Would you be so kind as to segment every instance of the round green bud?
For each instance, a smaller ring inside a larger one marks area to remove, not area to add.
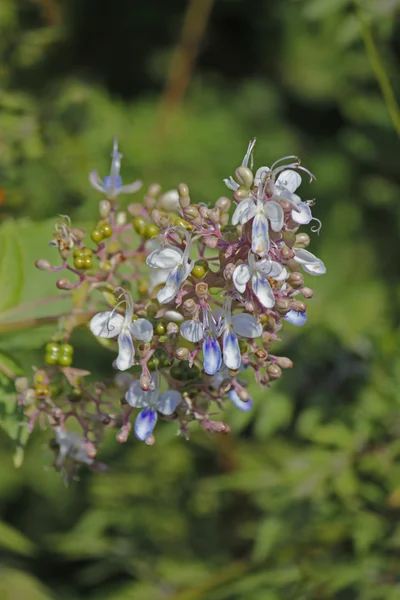
[[[152,223],[148,223],[146,227],[144,233],[144,238],[146,239],[150,239],[160,233],[160,231],[156,224]]]
[[[235,178],[238,183],[242,186],[248,189],[252,186],[254,178],[252,171],[247,167],[244,166],[238,167],[235,172]]]
[[[148,222],[142,217],[138,216],[133,219],[133,227],[136,232],[137,233],[142,236],[144,235]]]
[[[58,343],[54,342],[50,342],[46,344],[45,348],[45,352],[48,354],[58,354],[60,351],[60,346]]]
[[[73,347],[71,344],[65,343],[60,346],[60,353],[65,355],[72,356],[73,352]]]
[[[161,321],[159,322],[158,322],[155,328],[155,333],[158,335],[164,335],[166,331],[166,326],[165,322]]]
[[[58,364],[62,366],[70,366],[72,363],[72,356],[67,354],[63,354],[58,357]]]
[[[74,258],[82,257],[84,253],[85,248],[78,248],[74,250],[73,255]]]
[[[87,269],[92,268],[93,264],[93,261],[91,257],[87,256],[84,259],[84,268]]]
[[[46,353],[45,356],[44,360],[47,365],[54,365],[58,364],[59,354],[53,353]]]
[[[100,230],[104,237],[107,238],[111,237],[113,230],[111,226],[107,223],[105,223],[105,224],[101,226]]]
[[[84,257],[89,257],[91,258],[93,254],[93,252],[91,248],[86,247],[84,248],[83,248],[81,252]]]
[[[147,306],[146,310],[147,316],[151,318],[155,317],[155,316],[159,310],[157,304],[153,303],[151,303]]]
[[[99,243],[103,240],[103,234],[100,229],[95,228],[91,233],[91,238],[94,242],[98,244]]]
[[[298,235],[297,233],[295,240],[295,244],[296,248],[303,248],[303,249],[309,246],[310,242],[310,238],[308,234],[306,233],[299,233]]]
[[[204,260],[198,260],[200,261],[196,261],[191,273],[196,279],[202,279],[206,274],[208,270],[208,263]]]
[[[183,218],[177,218],[176,220],[175,218],[174,225],[177,227],[182,227],[188,231],[192,231],[194,230],[194,226]]]
[[[83,269],[87,267],[85,267],[86,259],[82,256],[83,257],[78,257],[74,259],[74,265],[76,269]]]
[[[244,354],[248,349],[248,343],[242,338],[240,339],[239,340],[239,346],[241,354]]]

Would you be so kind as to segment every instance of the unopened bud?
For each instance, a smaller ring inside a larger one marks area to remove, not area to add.
[[[97,454],[97,450],[93,443],[89,441],[88,441],[84,443],[84,448],[87,454],[90,459],[95,459]]]
[[[265,324],[265,329],[271,332],[274,332],[276,328],[276,321],[274,317],[269,316],[267,321]]]
[[[210,210],[205,206],[200,206],[199,209],[200,216],[204,219],[208,219],[209,217]]]
[[[179,203],[182,208],[186,208],[190,203],[189,190],[187,185],[183,183],[180,183],[178,187],[179,199]]]
[[[168,191],[161,196],[159,200],[159,206],[163,209],[169,211],[178,211],[180,206],[179,201],[179,194],[176,188]]]
[[[254,177],[252,172],[248,167],[242,166],[235,170],[235,178],[238,183],[245,188],[250,189],[253,183]]]
[[[68,290],[73,288],[73,284],[66,278],[62,278],[58,280],[57,279],[56,285],[58,289],[64,290]]]
[[[126,442],[129,436],[129,434],[131,430],[131,425],[129,422],[127,425],[123,426],[116,436],[117,441],[122,444]]]
[[[208,284],[203,282],[200,282],[196,284],[195,290],[196,294],[199,299],[203,299],[207,297],[208,293]]]
[[[153,198],[156,198],[159,194],[161,190],[161,188],[160,184],[154,183],[149,185],[147,192],[147,195]]]
[[[255,353],[255,355],[257,363],[262,364],[267,359],[268,355],[267,351],[266,351],[262,349],[258,349]]]
[[[292,300],[290,303],[290,308],[295,311],[298,312],[306,312],[307,307],[305,303],[301,301],[297,300]]]
[[[218,245],[218,238],[212,235],[204,238],[203,239],[204,245],[209,248],[211,249],[215,249]]]
[[[197,305],[195,301],[193,299],[189,299],[185,301],[184,301],[182,305],[182,309],[185,316],[191,316],[195,313],[197,309]]]
[[[194,206],[189,206],[183,209],[183,211],[184,217],[192,221],[198,219],[200,215],[199,210]]]
[[[294,243],[295,245],[296,238],[296,234],[293,232],[289,231],[285,231],[282,233],[282,237],[285,243],[288,247],[293,247]]]
[[[116,218],[116,225],[118,226],[122,226],[126,224],[127,220],[127,215],[125,211],[121,211],[117,213]]]
[[[164,316],[167,321],[171,321],[175,323],[179,323],[183,321],[184,319],[183,315],[177,311],[173,310],[167,310],[164,315]]]
[[[240,388],[236,390],[241,401],[242,400],[244,402],[248,402],[249,400],[249,394],[246,389],[245,389],[241,387],[242,388]]]
[[[164,213],[156,209],[154,209],[151,214],[151,217],[153,221],[156,225],[162,229],[166,229],[170,224],[170,220],[167,214]]]
[[[166,332],[168,337],[171,338],[176,337],[179,333],[179,326],[174,322],[169,322],[167,325]]]
[[[225,267],[223,274],[226,281],[231,281],[233,276],[233,273],[236,267],[237,266],[233,263],[228,263]]]
[[[249,196],[249,190],[243,187],[239,187],[234,193],[233,195],[236,202],[240,203],[240,201],[241,201],[248,198]]]
[[[229,210],[231,205],[231,201],[228,197],[222,197],[217,200],[215,207],[219,209],[222,213],[227,213]]]
[[[142,372],[142,375],[140,377],[140,385],[141,389],[145,392],[149,391],[151,384],[151,379],[147,374],[143,374]]]
[[[307,299],[311,299],[313,296],[313,291],[311,288],[305,287],[306,288],[301,288],[300,291],[303,297]]]
[[[22,393],[26,391],[27,391],[29,384],[28,379],[25,377],[19,377],[15,379],[15,388],[18,393]]]
[[[175,352],[175,357],[179,360],[187,360],[189,356],[189,352],[188,348],[184,347],[179,347],[181,348],[177,348]]]
[[[284,246],[280,251],[282,258],[282,259],[287,260],[294,258],[295,254],[293,250],[287,246]]]
[[[306,233],[299,233],[298,235],[297,233],[295,240],[295,244],[297,248],[305,248],[309,246],[310,242],[310,238],[308,234]]]
[[[214,223],[218,223],[220,219],[220,212],[218,208],[214,208],[209,211],[209,217]]]
[[[151,347],[151,344],[147,342],[141,342],[137,347],[138,353],[141,359],[145,358],[149,351]]]
[[[111,203],[107,200],[104,199],[99,202],[99,210],[100,216],[104,219],[105,219],[109,216],[111,209]]]
[[[302,287],[304,283],[304,277],[301,273],[293,272],[289,274],[288,281],[288,282],[291,286],[295,288]]]
[[[40,259],[36,261],[35,262],[35,266],[39,269],[45,271],[50,271],[54,268],[53,267],[48,260],[44,259]]]
[[[274,340],[272,336],[268,331],[264,331],[262,334],[262,341],[264,348],[268,348],[273,344]]]
[[[276,301],[275,307],[280,314],[286,314],[290,309],[290,300],[287,298],[281,298]]]
[[[278,357],[276,361],[276,364],[280,367],[284,369],[293,367],[293,361],[286,357]]]
[[[152,434],[145,439],[145,443],[147,446],[151,446],[155,444],[155,438],[153,434]]]
[[[267,367],[266,371],[270,379],[277,379],[281,377],[282,373],[282,371],[280,367],[276,364],[272,364]]]

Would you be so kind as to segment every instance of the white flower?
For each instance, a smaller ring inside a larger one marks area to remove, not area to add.
[[[119,353],[116,362],[117,368],[122,371],[128,369],[134,365],[134,351],[133,338],[146,342],[150,342],[153,336],[153,325],[146,319],[138,319],[132,323],[133,313],[133,302],[130,294],[123,290],[121,291],[124,298],[117,306],[124,301],[126,305],[125,316],[115,312],[115,310],[102,312],[95,315],[90,322],[90,329],[95,336],[105,338],[111,338],[118,337]]]
[[[59,468],[63,465],[65,458],[69,457],[76,461],[90,465],[93,463],[93,459],[88,456],[83,438],[76,433],[67,431],[58,426],[54,430],[56,438],[56,441],[59,447],[59,453],[54,464]]]
[[[326,268],[322,260],[318,258],[310,252],[304,249],[294,249],[295,255],[294,260],[299,264],[300,264],[305,272],[312,275],[322,275],[326,273]]]
[[[230,369],[235,370],[240,368],[241,362],[241,354],[237,335],[247,338],[255,338],[260,336],[262,332],[262,326],[253,316],[247,313],[241,313],[232,315],[231,310],[232,298],[227,297],[224,302],[222,313],[219,325],[219,331],[222,336],[223,356],[223,363]]]
[[[118,152],[118,146],[117,139],[114,138],[113,150],[111,154],[112,159],[111,166],[110,175],[101,180],[96,171],[92,171],[89,176],[89,180],[92,186],[99,191],[106,194],[107,198],[114,199],[120,194],[125,193],[133,193],[140,189],[142,185],[142,181],[136,181],[127,185],[122,185],[122,180],[119,174],[120,171],[122,154]]]
[[[239,394],[233,386],[227,394],[229,399],[236,407],[245,412],[247,412],[251,410],[253,406],[253,401],[250,395],[247,401],[241,400]],[[227,367],[224,367],[210,379],[210,384],[212,388],[218,391],[222,383],[227,380],[232,379],[229,371]],[[243,365],[241,365],[240,370],[243,371]]]
[[[134,381],[131,385],[125,397],[129,405],[133,407],[142,409],[137,416],[134,429],[136,437],[144,442],[152,433],[157,421],[157,411],[165,415],[171,415],[182,400],[181,394],[174,390],[168,390],[160,395],[160,378],[159,374],[152,374],[151,388],[147,391],[143,391],[138,380]]]
[[[252,252],[260,256],[265,256],[269,250],[269,223],[272,230],[276,232],[281,231],[284,220],[284,213],[279,203],[273,200],[264,201],[259,193],[256,200],[251,196],[241,201],[236,208],[232,218],[232,224],[236,225],[240,222],[242,225],[253,219],[252,228]]]
[[[184,251],[176,247],[170,246],[154,250],[147,258],[146,263],[152,268],[157,269],[170,270],[166,279],[164,288],[157,293],[157,298],[161,304],[168,304],[175,298],[184,282],[190,274],[194,266],[195,262],[190,260],[191,240],[188,231],[184,230],[186,238],[186,246]]]
[[[261,304],[266,308],[272,308],[275,303],[274,293],[268,280],[269,276],[277,281],[283,281],[287,279],[288,275],[287,270],[279,263],[265,258],[257,261],[253,253],[249,252],[248,259],[248,264],[241,264],[236,267],[233,273],[233,282],[238,292],[244,294],[247,283],[251,278],[253,292]]]
[[[196,343],[203,339],[202,352],[203,350],[203,361],[204,371],[209,375],[215,375],[220,369],[222,362],[222,355],[220,346],[218,340],[218,336],[217,325],[212,315],[210,310],[203,308],[203,323],[193,320],[184,321],[180,328],[182,336],[189,341]]]

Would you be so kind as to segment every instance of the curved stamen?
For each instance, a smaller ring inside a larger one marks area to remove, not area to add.
[[[249,142],[248,148],[242,162],[242,166],[243,166],[247,167],[249,159],[250,159],[250,168],[252,171],[253,167],[253,150],[255,146],[256,142],[256,138],[253,139],[253,140]]]
[[[118,290],[118,296],[120,299],[123,295],[123,299],[117,304],[117,306],[125,301],[126,307],[124,321],[124,325],[129,327],[132,322],[133,314],[133,300],[131,294],[121,287],[114,288],[114,296]],[[115,310],[116,306],[114,309]]]
[[[319,236],[319,233],[322,227],[322,222],[318,219],[314,217],[313,216],[312,220],[317,222],[320,225],[316,225],[311,227],[311,231],[314,233],[317,233]]]
[[[271,171],[274,169],[275,165],[276,165],[281,162],[288,159],[293,159],[291,158],[297,159],[300,165],[300,159],[295,155],[289,155],[276,160],[271,166]]]

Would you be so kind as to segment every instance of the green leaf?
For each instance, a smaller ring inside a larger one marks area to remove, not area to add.
[[[276,542],[284,531],[284,526],[280,519],[273,517],[268,517],[257,526],[257,534],[252,555],[254,562],[260,562],[266,559],[270,554]]]
[[[35,548],[34,544],[25,536],[16,529],[8,524],[0,521],[0,547],[25,556],[31,556],[34,554]]]
[[[24,453],[24,449],[29,437],[29,431],[27,426],[22,408],[18,406],[16,394],[5,394],[4,390],[0,390],[0,426],[16,444],[16,449],[13,457],[14,465],[17,469],[22,465]]]
[[[20,300],[22,293],[24,278],[22,248],[20,240],[20,234],[15,222],[10,220],[5,222],[0,229],[0,246],[1,250],[0,259],[0,287],[1,291],[0,298],[0,312],[17,304]]]

